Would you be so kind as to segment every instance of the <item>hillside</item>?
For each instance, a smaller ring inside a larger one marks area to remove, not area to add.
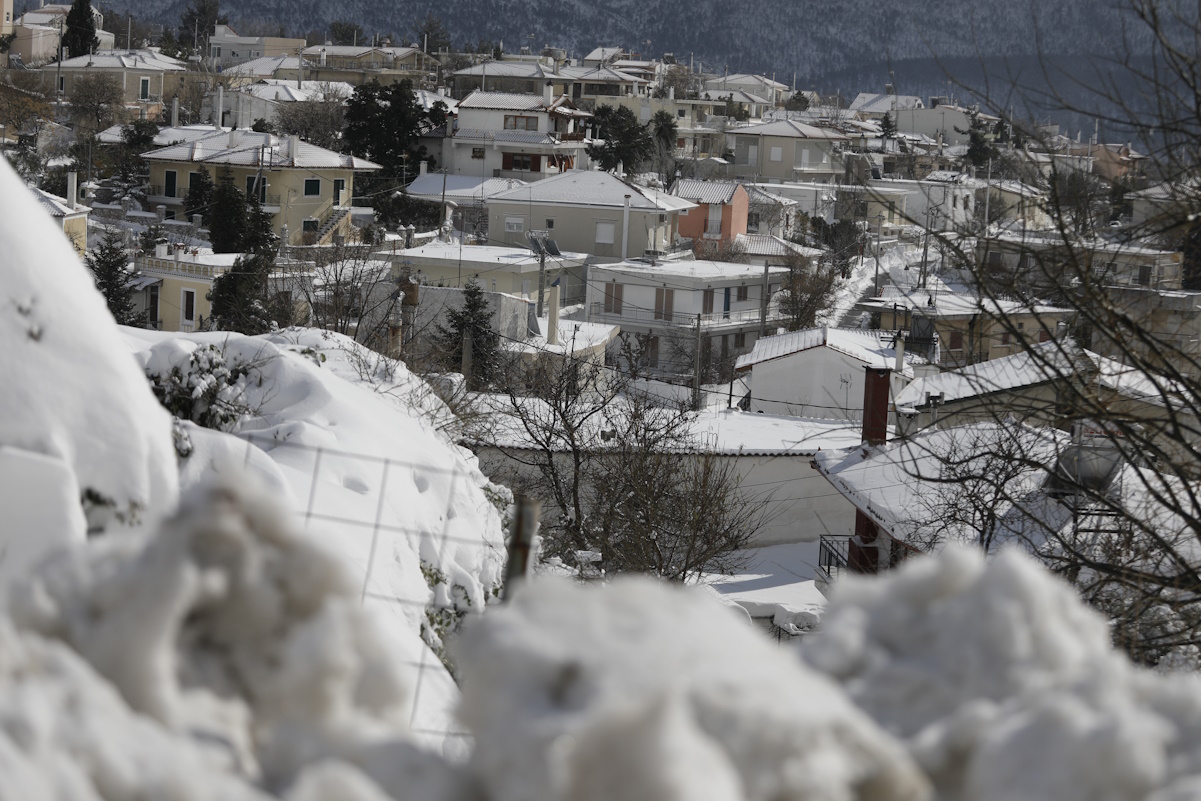
[[[616,44],[658,55],[668,51],[685,61],[690,54],[710,71],[772,71],[789,82],[794,71],[805,84],[849,67],[931,57],[1026,56],[1041,50],[1057,56],[1112,52],[1106,43],[1114,41],[1119,31],[1118,6],[1077,0],[1057,0],[1048,3],[978,4],[941,0],[858,0],[822,5],[784,0],[749,0],[734,7],[717,0],[491,0],[453,0],[436,4],[422,0],[382,4],[361,0],[319,3],[314,0],[247,0],[222,6],[234,22],[284,24],[291,31],[319,30],[333,20],[358,21],[368,34],[379,32],[405,38],[428,11],[442,18],[457,43],[500,39],[511,52],[526,44],[561,46],[578,57],[600,44]],[[133,11],[160,24],[176,23],[185,4],[182,0],[113,0],[106,9]]]

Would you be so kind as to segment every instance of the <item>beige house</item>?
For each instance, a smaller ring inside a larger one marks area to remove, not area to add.
[[[214,280],[231,269],[240,254],[216,254],[207,249],[190,249],[163,244],[158,246],[153,256],[139,255],[134,259],[135,270],[148,280],[140,282],[143,297],[140,305],[147,314],[147,327],[170,332],[192,332],[201,328],[210,315],[211,305],[208,299]]]
[[[0,35],[7,35],[13,32],[14,20],[13,0],[0,0]]]
[[[164,99],[176,93],[179,79],[186,71],[186,63],[163,55],[155,47],[132,51],[99,51],[93,54],[67,59],[58,64],[43,66],[41,72],[54,76],[59,94],[70,100],[79,81],[86,75],[110,75],[117,79],[122,87],[127,107],[144,109],[147,118],[157,118],[162,112]]]
[[[175,219],[182,216],[184,199],[193,176],[203,169],[208,169],[215,183],[226,169],[232,174],[236,186],[248,193],[257,193],[264,210],[271,215],[274,229],[289,244],[325,244],[350,234],[350,207],[355,173],[378,170],[380,166],[363,159],[330,151],[302,141],[296,136],[283,138],[251,131],[214,129],[212,134],[141,154],[149,162],[151,189],[147,200],[153,205],[164,205],[167,218]]]
[[[528,232],[541,230],[556,242],[560,251],[569,250],[592,255],[599,261],[615,261],[647,254],[663,254],[680,248],[679,213],[695,206],[692,202],[628,183],[608,173],[576,170],[495,195],[489,201],[489,235],[492,243],[521,247],[528,246]]]
[[[760,97],[772,105],[783,103],[791,93],[789,87],[783,83],[761,75],[736,73],[713,78],[705,82],[704,89],[724,96],[732,91],[737,92],[742,92]]]
[[[305,39],[301,38],[240,36],[230,25],[218,24],[209,39],[209,60],[213,67],[224,68],[262,57],[277,56],[297,53],[307,45]]]
[[[775,183],[795,181],[832,182],[842,177],[844,172],[842,152],[849,140],[847,136],[833,129],[814,126],[792,120],[783,120],[727,130],[727,145],[733,152],[732,176],[755,181]]]
[[[719,100],[689,99],[679,99],[674,96],[674,88],[669,88],[668,98],[656,98],[650,95],[623,95],[600,100],[596,105],[624,106],[635,113],[640,123],[648,124],[657,112],[664,111],[672,116],[677,126],[677,138],[675,144],[677,155],[705,158],[714,153],[718,133],[716,115],[724,115],[725,103]]]

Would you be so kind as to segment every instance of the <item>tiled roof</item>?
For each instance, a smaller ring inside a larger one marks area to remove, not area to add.
[[[512,77],[521,78],[532,78],[547,77],[550,73],[544,69],[542,65],[535,62],[501,61],[489,61],[455,71],[452,75],[459,76]]]
[[[224,74],[244,76],[254,76],[271,77],[276,71],[285,70],[295,70],[299,68],[301,59],[296,56],[279,55],[275,56],[262,57],[223,69]],[[312,64],[306,58],[306,65]]]
[[[74,57],[61,62],[62,68],[125,69],[135,69],[143,71],[185,71],[187,67],[184,62],[163,55],[155,48],[130,51],[125,50],[99,51],[93,54]]]
[[[488,109],[524,111],[545,110],[542,95],[519,93],[492,92],[474,91],[459,103],[459,109]]]
[[[711,89],[700,94],[700,100],[716,101],[728,99],[736,103],[743,103],[757,105],[771,105],[772,102],[757,95],[736,89]]]
[[[492,200],[503,202],[569,204],[622,207],[625,202],[625,196],[629,195],[631,208],[642,210],[678,210],[695,206],[690,202],[630,184],[606,172],[577,170],[571,170],[554,177],[535,182],[529,186],[496,195]]]
[[[810,258],[816,258],[823,254],[821,250],[801,246],[772,235],[748,234],[739,234],[736,238],[737,243],[741,245],[746,254],[754,256],[784,256],[790,253],[795,253]]]
[[[706,81],[706,88],[720,88],[723,83],[745,84],[754,83],[764,87],[775,89],[788,89],[787,85],[764,76],[752,74],[735,73]]]
[[[87,207],[77,204],[74,210],[68,207],[66,199],[56,196],[37,188],[30,189],[43,209],[53,217],[60,218],[70,215],[84,213],[91,210]]]
[[[715,181],[707,181],[692,179],[683,179],[678,181],[672,192],[675,196],[699,203],[708,204],[727,204],[731,202],[739,186],[737,182]]]
[[[924,104],[920,97],[912,96],[866,93],[859,93],[849,107],[849,111],[861,111],[867,113],[880,113],[891,112],[894,107],[899,110],[906,109],[923,108]]]
[[[891,344],[885,344],[885,340],[891,338],[892,332],[872,331],[819,327],[757,339],[751,352],[738,357],[736,366],[738,370],[764,362],[819,347],[827,347],[858,360],[869,366],[880,368],[894,368],[897,354]],[[910,354],[906,354],[907,363],[917,360]]]
[[[833,129],[814,126],[792,120],[783,120],[733,129],[729,132],[735,134],[746,134],[793,138],[843,140],[848,139],[845,135]]]
[[[533,131],[474,129],[462,128],[455,131],[455,138],[472,139],[533,145],[554,145],[556,141],[544,133]]]
[[[214,130],[210,136],[172,145],[142,154],[143,158],[154,161],[187,162],[244,166],[260,166],[280,168],[294,167],[316,169],[350,169],[366,171],[380,169],[379,165],[357,157],[338,153],[301,141],[296,153],[288,152],[289,140],[269,134],[243,130],[226,132]]]

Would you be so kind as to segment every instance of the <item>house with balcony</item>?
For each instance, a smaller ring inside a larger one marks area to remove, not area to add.
[[[455,97],[464,98],[473,91],[540,94],[548,82],[552,85],[554,96],[566,94],[578,107],[589,110],[609,99],[627,96],[642,96],[650,94],[651,82],[634,74],[606,66],[579,66],[561,65],[555,61],[502,60],[485,62],[456,71],[452,77]]]
[[[762,98],[768,103],[773,106],[783,103],[792,93],[788,85],[762,75],[737,73],[708,79],[704,84],[704,90],[723,95],[727,94],[732,91],[742,92]]]
[[[728,243],[747,233],[749,201],[747,190],[740,184],[732,181],[703,181],[691,179],[680,179],[673,188],[672,194],[696,204],[693,208],[684,210],[680,216],[680,236],[692,239],[696,243],[708,241],[714,243]]]
[[[334,152],[302,141],[297,136],[283,137],[246,130],[225,130],[217,128],[211,134],[153,150],[141,155],[150,165],[150,188],[147,199],[151,205],[164,205],[167,218],[175,219],[183,215],[183,205],[191,180],[202,169],[208,170],[215,183],[226,169],[232,174],[236,186],[250,194],[256,194],[263,208],[272,218],[273,229],[287,245],[324,244],[350,236],[350,202],[353,194],[355,173],[379,170],[379,165],[354,156]]]
[[[209,38],[209,62],[214,68],[223,69],[262,57],[280,56],[297,53],[307,45],[305,39],[299,38],[256,36],[240,36],[233,27],[227,24],[217,24]]]
[[[110,75],[120,83],[127,108],[145,112],[147,119],[160,118],[163,108],[164,98],[172,96],[177,90],[180,78],[187,72],[185,62],[165,56],[156,47],[130,51],[122,50],[98,51],[92,54],[66,59],[59,63],[42,67],[41,72],[52,76],[59,94],[70,100],[79,81],[86,75]]]
[[[734,157],[731,172],[733,176],[758,182],[775,183],[798,181],[829,183],[842,178],[844,171],[842,153],[849,140],[846,135],[834,129],[816,126],[791,120],[781,120],[727,130],[727,141],[732,147]]]
[[[752,347],[763,329],[775,330],[785,319],[772,298],[787,272],[787,268],[701,260],[637,261],[590,266],[587,288],[587,320],[620,326],[623,337],[635,337],[643,367],[659,374],[692,374],[696,343],[700,343],[702,365],[720,367]]]
[[[451,174],[485,178],[507,178],[525,181],[537,181],[576,169],[586,169],[591,165],[586,150],[588,143],[583,125],[592,115],[579,109],[565,95],[553,96],[551,84],[545,84],[541,94],[517,94],[494,92],[474,92],[459,103],[456,110],[457,117],[449,123],[442,145],[439,161]]]
[[[541,231],[556,242],[559,249],[588,254],[591,262],[611,262],[648,254],[657,256],[690,248],[691,244],[682,242],[679,233],[679,215],[694,206],[693,202],[629,183],[611,174],[598,171],[573,170],[495,195],[488,201],[490,242],[520,247],[528,247],[528,232]]]
[[[718,104],[721,113],[727,116],[737,116],[741,119],[758,120],[765,116],[767,112],[776,107],[772,101],[755,94],[739,90],[705,90],[700,93],[699,97],[703,100]]]
[[[725,104],[723,100],[711,100],[699,98],[676,98],[673,86],[668,88],[668,97],[659,98],[646,94],[609,96],[597,101],[597,105],[623,106],[634,112],[641,124],[648,124],[657,112],[664,111],[671,115],[677,124],[676,155],[682,157],[704,158],[716,153],[718,134],[716,117],[725,115]]]
[[[862,421],[864,408],[865,367],[890,371],[890,397],[899,392],[916,377],[915,369],[926,364],[926,359],[905,350],[903,337],[894,331],[843,329],[824,326],[765,337],[757,340],[752,350],[736,359],[737,372],[749,375],[751,390],[747,407],[750,411],[780,415]]]

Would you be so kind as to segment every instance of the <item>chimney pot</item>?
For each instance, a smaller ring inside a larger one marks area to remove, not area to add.
[[[68,208],[73,211],[77,208],[78,188],[78,176],[77,172],[72,170],[68,172],[67,179],[67,195],[66,199]]]

